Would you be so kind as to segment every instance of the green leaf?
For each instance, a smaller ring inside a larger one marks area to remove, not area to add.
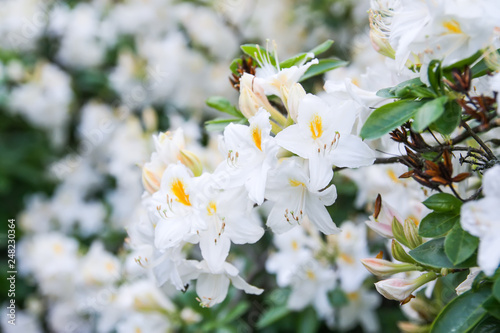
[[[311,307],[307,308],[301,312],[298,325],[297,332],[302,333],[306,333],[315,332],[318,330],[319,326],[319,321],[316,314],[315,310]]]
[[[420,224],[419,229],[419,235],[423,237],[437,237],[443,235],[453,228],[456,223],[460,221],[460,215],[454,212],[432,212],[423,218]]]
[[[450,268],[454,269],[459,268],[466,268],[471,267],[477,265],[473,256],[468,260],[459,265],[454,265],[447,256],[444,249],[444,244],[445,240],[444,237],[442,238],[433,239],[425,243],[414,249],[409,252],[410,256],[414,259],[419,263],[423,265],[435,268]]]
[[[471,68],[471,71],[473,78],[477,78],[485,75],[493,71],[493,70],[489,68],[484,58],[476,64]],[[500,56],[500,49],[497,49],[496,51]]]
[[[331,303],[333,307],[341,307],[346,306],[349,302],[348,296],[346,295],[345,291],[338,287],[337,287],[329,293],[330,304]]]
[[[418,110],[418,109],[422,102],[415,101],[401,100],[380,107],[373,111],[363,126],[360,134],[363,139],[376,139],[393,130],[410,119]]]
[[[457,127],[460,123],[461,117],[461,108],[456,101],[448,101],[445,105],[445,110],[443,114],[430,126],[431,129],[437,131],[442,134],[447,135],[451,134]]]
[[[325,52],[333,45],[334,41],[332,40],[327,40],[321,44],[317,46],[308,52],[315,54],[313,55],[317,56]]]
[[[247,122],[247,118],[236,118],[224,119],[218,118],[213,120],[205,122],[205,126],[208,132],[209,131],[223,131],[225,127],[231,123],[244,124]]]
[[[235,75],[239,75],[238,71],[237,70],[240,64],[241,66],[242,64],[242,60],[241,58],[237,58],[233,60],[230,65],[229,68],[233,74],[234,73]]]
[[[346,66],[349,62],[332,58],[328,58],[326,59],[320,59],[318,64],[311,65],[304,75],[300,78],[299,82],[301,82],[315,76],[320,75],[331,70],[341,67]]]
[[[450,72],[455,68],[462,70],[467,65],[471,65],[475,62],[483,55],[483,51],[481,50],[480,50],[476,52],[476,53],[469,57],[465,59],[458,61],[453,64],[443,67],[443,72]]]
[[[435,59],[430,62],[427,73],[430,84],[433,90],[438,94],[442,91],[442,76],[441,65],[441,61]]]
[[[232,105],[230,101],[223,97],[217,96],[212,96],[206,100],[206,104],[210,107],[238,118],[244,118],[243,114],[234,106]]]
[[[415,78],[408,80],[404,81],[397,85],[393,87],[390,87],[379,90],[376,94],[377,96],[385,98],[396,98],[396,91],[400,90],[405,87],[410,87],[414,88],[416,87],[420,87],[424,85],[421,81],[420,78]]]
[[[440,117],[444,111],[444,106],[448,99],[446,96],[440,97],[425,103],[424,105],[420,107],[414,117],[414,121],[412,124],[412,128],[416,131],[421,132],[425,129],[432,123]]]
[[[500,274],[499,274],[496,279],[493,286],[493,294],[500,302]]]
[[[330,48],[333,43],[333,41],[332,40],[328,40],[313,49],[308,52],[300,53],[288,59],[287,59],[280,63],[280,68],[288,68],[301,63],[304,61],[308,54],[314,54],[314,56],[317,56],[322,53],[326,51]]]
[[[289,68],[295,65],[297,65],[303,63],[306,58],[308,54],[308,53],[303,52],[305,53],[300,53],[290,58],[285,60],[280,63],[280,68]]]
[[[473,328],[474,329],[468,332],[472,333],[499,333],[500,331],[500,320],[488,315],[487,315],[483,317],[483,319]]]
[[[245,44],[240,47],[244,53],[261,63],[265,63],[270,62],[272,66],[276,66],[276,61],[273,55],[266,50],[266,49],[262,47],[257,44]]]
[[[452,332],[466,332],[473,327],[486,315],[486,311],[482,305],[487,300],[491,293],[488,287],[484,287],[477,290],[472,289],[457,297],[445,306],[435,319],[431,327],[431,333]]]
[[[459,213],[462,205],[462,201],[461,201],[454,196],[450,194],[446,193],[437,193],[426,199],[423,203],[426,207],[437,212],[455,212]]]
[[[486,312],[482,305],[487,300],[490,295],[490,291],[486,286],[477,290],[472,289],[455,298],[443,308],[432,324],[431,329],[431,333],[466,332],[477,324],[482,319]]]
[[[471,257],[477,248],[479,243],[479,239],[471,235],[462,229],[460,224],[458,222],[446,237],[445,242],[445,252],[449,259],[456,265],[462,262]]]
[[[500,303],[494,296],[490,296],[485,302],[483,305],[484,309],[486,309],[490,315],[498,319],[500,319]]]
[[[281,305],[283,306],[272,307],[267,311],[263,313],[263,314],[259,319],[256,325],[256,329],[261,329],[266,327],[276,322],[290,314],[290,310],[288,309],[287,305]]]

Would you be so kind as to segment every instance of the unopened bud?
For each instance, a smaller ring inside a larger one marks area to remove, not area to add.
[[[367,226],[382,236],[388,238],[394,238],[394,235],[392,231],[392,225],[394,218],[398,221],[402,220],[400,216],[397,211],[380,197],[380,194],[377,198],[375,209],[375,214],[372,216],[370,216],[370,220],[365,222]]]
[[[407,253],[401,245],[400,243],[395,240],[392,240],[391,249],[393,258],[397,260],[403,262],[414,264],[416,264],[416,261],[408,254]]]
[[[410,247],[407,238],[406,238],[403,225],[400,222],[396,217],[394,217],[392,223],[392,229],[393,237],[399,242],[407,247]]]
[[[379,276],[386,276],[391,275],[402,272],[415,271],[420,269],[413,264],[403,263],[398,264],[393,262],[382,259],[374,258],[361,259],[362,264],[373,274]]]
[[[376,52],[392,59],[395,59],[395,51],[393,48],[390,44],[388,38],[382,34],[379,30],[370,29],[370,37],[371,43]]]
[[[306,95],[306,92],[300,83],[296,83],[289,89],[286,101],[284,101],[290,116],[293,120],[295,122],[297,122],[298,111],[300,102]]]
[[[180,152],[180,159],[182,164],[183,164],[192,171],[193,175],[196,177],[200,176],[202,174],[203,168],[202,164],[200,160],[193,152],[183,149]]]
[[[422,237],[419,236],[418,232],[418,228],[413,220],[409,219],[406,219],[404,223],[404,233],[408,242],[409,246],[408,247],[412,249],[413,249],[421,245],[423,241],[422,242]]]
[[[157,192],[160,188],[161,179],[164,171],[167,166],[159,160],[158,155],[154,152],[152,160],[144,165],[142,169],[142,182],[145,190],[151,194]]]
[[[415,323],[409,322],[398,322],[397,325],[401,333],[426,333],[430,332],[430,325],[420,325]]]
[[[436,274],[432,272],[429,272],[422,275],[415,279],[411,280],[396,278],[389,279],[380,281],[375,284],[377,291],[382,295],[388,299],[400,301],[403,301],[410,297],[411,293],[425,284],[437,278]]]

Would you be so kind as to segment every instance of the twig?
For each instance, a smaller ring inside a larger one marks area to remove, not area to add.
[[[469,126],[466,122],[463,122],[462,125],[478,143],[484,150],[490,159],[493,160],[497,158],[495,156],[490,149],[477,135]]]

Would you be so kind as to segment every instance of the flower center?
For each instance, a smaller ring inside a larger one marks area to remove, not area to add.
[[[322,118],[317,114],[315,114],[310,122],[310,129],[312,137],[315,140],[322,136],[323,131],[322,124]]]
[[[177,201],[187,206],[191,206],[188,193],[186,195],[184,183],[179,179],[175,178],[177,179],[174,179],[171,185],[171,189],[176,198]]]
[[[251,130],[252,139],[255,145],[258,149],[262,151],[261,144],[262,139],[261,136],[261,132],[260,128],[256,127],[253,127]]]
[[[216,204],[212,201],[208,204],[207,208],[207,212],[209,216],[213,216],[217,211],[217,209]]]
[[[443,26],[447,31],[447,33],[452,34],[458,34],[463,33],[460,27],[460,25],[456,20],[452,19],[444,22],[443,21]]]

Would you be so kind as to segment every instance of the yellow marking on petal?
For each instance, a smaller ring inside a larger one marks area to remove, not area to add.
[[[296,240],[293,240],[292,243],[292,249],[295,251],[297,251],[299,248],[298,244]]]
[[[261,133],[261,129],[257,127],[253,127],[251,130],[252,139],[253,139],[255,145],[258,149],[262,151],[261,144],[262,140]]]
[[[348,264],[354,264],[354,259],[350,256],[344,253],[343,252],[340,256],[342,260],[343,260]]]
[[[458,34],[463,33],[463,32],[460,27],[460,25],[456,20],[452,19],[451,20],[445,21],[443,23],[443,27],[448,30],[448,33],[453,34]]]
[[[309,270],[307,270],[306,274],[308,279],[313,280],[317,279],[316,278],[316,276],[313,271]]]
[[[292,187],[296,187],[301,186],[306,187],[306,185],[304,183],[294,179],[289,179],[289,183]]]
[[[207,208],[207,212],[209,216],[213,216],[216,213],[217,209],[216,204],[212,201],[208,204]]]
[[[311,134],[313,139],[317,139],[321,136],[323,132],[322,123],[322,118],[317,114],[315,114],[310,122],[310,128]]]
[[[53,249],[56,254],[61,254],[63,251],[63,246],[62,248],[61,244],[57,243],[53,245]]]
[[[113,263],[109,262],[107,264],[106,262],[105,269],[109,272],[113,272],[115,269],[115,265]]]
[[[359,293],[357,292],[350,292],[352,293],[348,293],[347,295],[349,299],[349,300],[354,301],[358,299],[359,297]]]
[[[136,328],[135,331],[135,333],[142,333],[142,330],[140,328]]]
[[[396,183],[400,183],[401,181],[398,177],[393,170],[389,169],[388,171],[387,169],[387,173],[389,177],[392,181]]]
[[[186,195],[184,183],[180,179],[176,178],[172,181],[171,188],[171,190],[176,197],[176,200],[181,203],[187,206],[191,206],[188,193]]]
[[[412,221],[417,227],[419,226],[419,222],[421,222],[414,216],[412,215],[408,217],[408,220]]]

